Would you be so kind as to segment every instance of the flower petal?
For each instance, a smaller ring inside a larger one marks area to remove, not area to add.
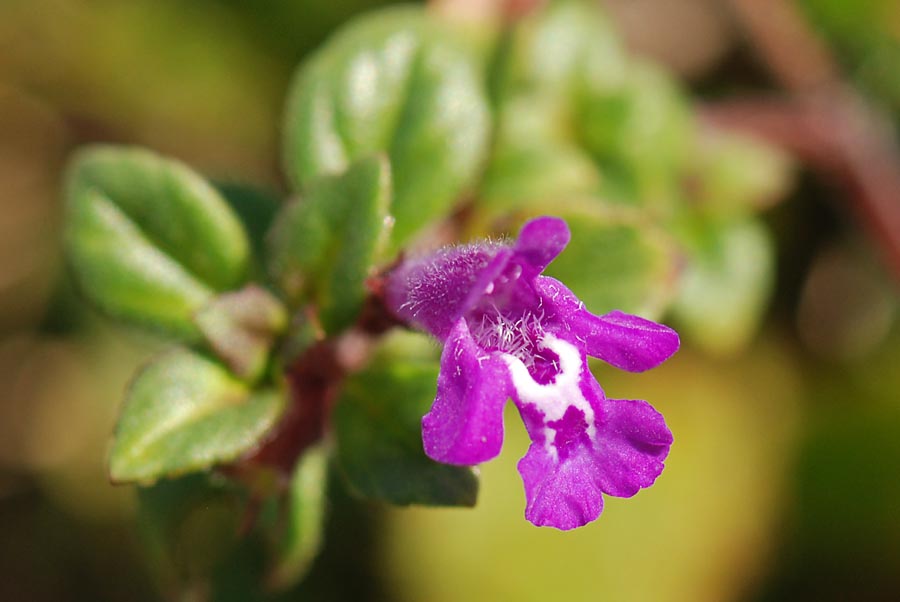
[[[569,242],[571,235],[568,227],[563,219],[546,216],[531,220],[524,225],[521,230],[514,248],[514,261],[522,265],[530,277],[536,276],[559,255]]]
[[[604,492],[617,497],[631,497],[642,488],[649,487],[661,473],[673,439],[662,415],[647,402],[640,400],[618,400],[608,399],[604,402],[602,422],[598,424],[596,437],[597,447],[596,455],[599,481]]]
[[[585,309],[583,303],[563,284],[550,277],[540,276],[535,279],[535,287],[543,299],[545,306],[555,309],[556,318],[571,335],[579,341],[588,355],[599,358],[616,367],[633,372],[645,371],[659,365],[677,351],[680,345],[678,334],[670,328],[646,319],[615,310],[602,316],[596,316]]]
[[[476,279],[470,288],[467,297],[462,305],[464,314],[483,302],[484,299],[490,298],[495,289],[495,280],[502,274],[509,264],[510,259],[513,255],[512,251],[507,248],[499,248],[494,257],[478,274]],[[503,291],[505,294],[509,291]]]
[[[594,520],[600,515],[603,507],[602,493],[620,497],[631,497],[641,489],[652,485],[664,468],[664,461],[673,439],[661,415],[645,402],[637,400],[605,400],[604,405],[604,424],[598,426],[593,445],[578,444],[570,446],[564,456],[552,453],[544,443],[534,442],[518,465],[526,491],[526,518],[537,526],[550,526],[563,530],[576,528]]]
[[[491,459],[499,454],[503,439],[503,408],[508,398],[509,381],[507,365],[496,355],[486,353],[477,346],[464,320],[460,318],[453,327],[447,339],[442,355],[436,398],[431,410],[423,419],[423,441],[426,454],[438,462],[461,465],[474,465]]]
[[[674,330],[658,323],[618,311],[614,311],[599,317],[585,311],[581,317],[582,321],[579,325],[589,330],[590,335],[586,337],[585,350],[589,355],[599,358],[619,368],[633,372],[643,371],[656,367],[674,354],[680,346],[680,339]]]
[[[598,477],[597,460],[587,447],[579,446],[562,462],[549,453],[543,444],[533,443],[526,454],[517,464],[524,483],[527,503],[525,513],[526,519],[538,526],[550,526],[563,530],[574,529],[598,518],[603,509],[602,484]]]
[[[506,356],[505,361],[510,366],[511,392],[533,443],[519,465],[526,492],[526,518],[535,524],[567,530],[580,526],[597,518],[602,510],[602,483],[595,453],[596,424],[605,395],[588,368],[585,355],[576,347],[575,343],[553,333],[546,333],[540,347],[556,355],[559,371],[549,383],[538,383],[520,360]]]
[[[441,340],[445,339],[456,322],[483,293],[485,288],[505,266],[512,252],[507,248],[493,243],[480,243],[447,248],[423,258],[407,261],[388,275],[385,293],[386,304],[397,317],[417,325]]]

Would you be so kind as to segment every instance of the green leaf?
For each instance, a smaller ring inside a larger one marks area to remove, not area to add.
[[[536,143],[499,149],[486,177],[483,193],[484,204],[477,209],[487,209],[498,214],[529,206],[547,206],[551,201],[564,200],[574,195],[586,195],[596,190],[600,184],[600,175],[588,157],[568,144]]]
[[[481,189],[482,197],[475,210],[502,213],[527,206],[534,206],[595,193],[601,183],[601,175],[589,154],[557,128],[549,117],[553,111],[552,104],[535,95],[524,94],[506,100],[499,124],[494,152]]]
[[[224,360],[234,373],[247,381],[254,382],[261,376],[266,366],[270,351],[278,335],[284,331],[288,323],[287,310],[271,293],[255,285],[250,285],[240,290],[221,295],[199,310],[195,316],[196,323],[217,355]]]
[[[563,213],[572,232],[571,242],[561,255],[547,268],[546,273],[560,280],[573,290],[591,312],[601,314],[615,309],[652,318],[659,317],[674,295],[677,281],[677,268],[674,242],[661,230],[634,213],[625,210],[607,211],[595,207],[585,211]]]
[[[162,158],[147,151],[128,148],[101,146],[81,150],[73,160],[67,178],[66,246],[71,264],[85,294],[103,310],[122,319],[161,329],[188,339],[199,336],[190,316],[218,291],[226,290],[240,284],[245,274],[248,257],[248,243],[240,222],[220,195],[198,175],[179,162]]]
[[[709,128],[702,131],[698,141],[697,153],[691,156],[692,163],[688,177],[690,198],[693,204],[702,212],[714,218],[727,218],[767,207],[782,199],[786,195],[791,184],[793,167],[791,160],[784,152],[757,139],[733,132]]]
[[[283,589],[295,583],[307,573],[321,546],[325,516],[326,489],[328,457],[325,449],[320,446],[306,451],[298,462],[291,479],[287,502],[287,522],[284,528],[278,559],[268,579],[269,586],[278,589]]]
[[[626,73],[626,63],[618,38],[609,22],[593,3],[582,0],[563,0],[549,3],[519,26],[516,36],[513,72],[515,81],[537,89],[543,94],[559,97],[566,103],[585,91],[596,92],[617,89]]]
[[[720,353],[734,352],[746,344],[755,333],[768,301],[774,278],[774,254],[773,243],[766,227],[753,217],[723,222],[695,221],[682,236],[688,251],[688,261],[680,281],[678,293],[672,311],[681,331],[708,351]]]
[[[478,479],[470,468],[439,464],[425,456],[422,443],[421,418],[428,410],[434,398],[438,369],[435,363],[396,358],[392,361],[377,362],[365,371],[349,378],[335,410],[334,425],[337,442],[337,460],[351,487],[365,497],[402,505],[417,504],[436,506],[471,506],[476,503]]]
[[[282,392],[274,389],[254,391],[231,375],[224,367],[198,354],[182,349],[177,349],[158,358],[138,373],[128,390],[122,412],[117,425],[109,460],[110,477],[115,482],[151,482],[163,476],[169,476],[206,469],[218,464],[232,461],[256,446],[281,415],[285,402]]]
[[[579,112],[581,98],[587,95],[611,94],[623,87],[626,64],[618,40],[609,24],[595,6],[581,0],[564,1],[548,3],[518,24],[513,32],[506,57],[508,64],[498,68],[507,80],[498,93],[497,129],[492,154],[481,192],[484,200],[475,208],[498,214],[526,207],[536,209],[575,198],[597,195],[604,176],[578,135],[583,125]]]
[[[216,568],[221,565],[239,544],[239,530],[246,503],[246,493],[225,479],[205,474],[195,474],[176,479],[165,479],[149,487],[142,487],[137,490],[139,532],[151,565],[166,588],[175,591],[189,588],[208,579]]]
[[[694,129],[693,117],[685,95],[670,76],[652,65],[636,61],[629,65],[628,73],[621,88],[609,92],[585,94],[580,97],[576,133],[580,144],[594,156],[603,172],[626,180],[640,204],[671,203],[680,183],[680,174],[692,152]]]
[[[574,196],[601,196],[606,200],[628,205],[669,207],[679,192],[680,172],[692,142],[693,124],[685,96],[671,77],[645,63],[627,60],[609,23],[603,17],[595,3],[573,0],[548,3],[517,27],[513,47],[510,83],[500,98],[495,152],[487,173],[485,193],[489,203],[510,207],[516,202],[549,204]]]
[[[391,200],[390,169],[384,157],[369,157],[356,162],[343,174],[321,178],[312,184],[307,195],[287,206],[277,219],[270,238],[270,272],[290,299],[296,303],[310,298],[317,307],[322,325],[326,332],[334,333],[348,326],[357,316],[366,292],[364,283],[390,230],[388,211]]]
[[[283,204],[280,198],[273,192],[267,189],[262,189],[242,182],[220,181],[215,181],[214,185],[240,220],[246,232],[258,264],[253,266],[253,274],[260,268],[262,263],[259,259],[264,256],[265,246],[265,238],[275,217]]]
[[[394,246],[399,247],[431,221],[447,216],[462,193],[474,183],[486,153],[490,124],[487,98],[478,65],[471,53],[437,22],[431,20],[421,8],[405,7],[385,10],[359,18],[343,28],[317,53],[301,67],[295,78],[287,104],[285,148],[285,167],[295,186],[302,191],[316,176],[343,172],[354,159],[380,152],[389,154],[395,190],[392,212],[396,220]]]

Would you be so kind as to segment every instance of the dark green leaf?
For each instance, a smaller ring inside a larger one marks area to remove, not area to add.
[[[472,184],[479,171],[486,151],[490,125],[486,94],[477,65],[470,53],[437,23],[428,18],[421,8],[406,7],[389,9],[360,18],[345,27],[301,67],[293,83],[287,107],[285,149],[286,171],[301,191],[318,175],[343,172],[354,159],[380,152],[389,154],[395,190],[392,212],[396,220],[394,246],[400,246],[425,225],[450,213],[457,198]]]
[[[172,590],[186,589],[204,582],[238,545],[238,533],[246,503],[246,494],[224,479],[205,474],[195,474],[172,480],[163,480],[150,487],[138,489],[138,517],[139,531],[152,567],[163,585]]]
[[[196,323],[217,355],[224,360],[235,374],[251,382],[256,381],[263,373],[273,344],[278,336],[286,329],[288,321],[287,311],[278,299],[265,290],[255,285],[250,285],[240,290],[223,294],[199,310],[195,316]]]
[[[307,450],[300,459],[293,473],[287,500],[287,522],[284,528],[278,558],[268,580],[270,586],[280,590],[288,587],[302,578],[309,569],[321,546],[325,509],[328,456],[325,449],[321,446]]]
[[[270,272],[289,297],[296,302],[310,297],[317,308],[325,332],[336,332],[347,326],[356,318],[365,293],[364,282],[390,230],[388,211],[391,199],[390,170],[384,157],[371,157],[356,162],[342,175],[322,177],[312,185],[307,195],[287,206],[277,220],[270,239]]]
[[[424,455],[420,421],[432,403],[436,388],[437,364],[406,359],[376,364],[349,379],[335,410],[334,425],[337,442],[337,456],[340,467],[352,487],[363,496],[396,504],[418,504],[438,506],[473,506],[476,500],[478,485],[477,477],[470,468],[438,464]]]
[[[164,330],[188,338],[196,338],[198,333],[190,318],[214,293],[239,285],[245,274],[248,256],[248,242],[240,223],[221,196],[199,176],[182,164],[142,150],[112,147],[93,147],[79,152],[69,170],[66,189],[67,199],[66,238],[68,254],[75,273],[86,295],[100,307],[114,316]]]
[[[111,479],[118,482],[136,481],[151,482],[163,476],[170,476],[209,468],[216,464],[232,461],[253,448],[275,423],[285,406],[282,392],[274,389],[254,391],[233,376],[222,366],[200,355],[178,348],[158,358],[141,371],[130,385],[122,412],[117,425],[109,462]]]
[[[269,190],[263,189],[244,183],[215,181],[214,185],[239,218],[246,231],[251,245],[258,258],[263,257],[265,236],[268,232],[275,217],[282,205],[281,199]]]

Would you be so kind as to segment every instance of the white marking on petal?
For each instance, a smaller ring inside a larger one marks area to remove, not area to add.
[[[562,419],[569,407],[574,407],[582,412],[587,425],[587,435],[593,439],[595,432],[594,411],[581,390],[580,382],[584,368],[581,355],[574,345],[547,332],[538,343],[538,348],[552,350],[559,358],[559,371],[552,382],[544,384],[538,383],[529,372],[527,366],[517,357],[506,353],[502,356],[509,369],[512,382],[521,403],[533,406],[541,412],[544,418],[545,449],[557,460],[558,454],[553,442],[556,430],[546,424]]]

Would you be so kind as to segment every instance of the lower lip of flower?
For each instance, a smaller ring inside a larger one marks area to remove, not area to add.
[[[542,414],[544,426],[544,447],[556,460],[558,452],[555,443],[557,431],[552,424],[563,420],[570,408],[580,411],[586,424],[585,432],[589,438],[593,439],[595,432],[594,420],[595,416],[594,411],[584,394],[580,385],[584,368],[581,355],[574,345],[547,332],[539,341],[539,348],[551,351],[558,359],[558,371],[552,379],[546,382],[538,382],[524,363],[512,355],[504,354],[503,358],[509,368],[511,380],[520,404],[526,406],[531,405]]]

